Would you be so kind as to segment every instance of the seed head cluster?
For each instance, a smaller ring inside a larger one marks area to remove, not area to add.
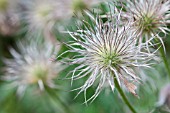
[[[29,37],[35,36],[39,38],[40,34],[47,38],[52,39],[53,45],[46,40],[38,40],[37,43],[34,39],[27,42],[18,43],[18,52],[12,48],[10,52],[12,55],[13,59],[8,59],[4,60],[5,68],[5,80],[10,81],[12,87],[17,87],[17,92],[22,95],[28,87],[34,86],[38,86],[38,90],[42,91],[47,87],[54,88],[55,86],[53,79],[57,77],[61,67],[60,63],[56,62],[51,62],[50,59],[54,49],[53,44],[57,43],[56,39],[62,40],[64,44],[68,47],[66,51],[63,52],[54,59],[61,59],[61,62],[68,63],[69,68],[72,69],[68,76],[71,72],[71,85],[74,80],[85,78],[84,84],[74,90],[79,90],[77,96],[84,91],[85,99],[85,103],[96,99],[104,87],[109,84],[113,92],[119,85],[119,87],[126,90],[136,96],[138,96],[136,92],[137,85],[141,80],[136,70],[142,67],[149,68],[154,60],[156,56],[155,54],[159,48],[155,50],[155,44],[157,48],[159,40],[163,45],[163,37],[159,34],[160,32],[166,35],[169,30],[167,26],[170,22],[170,0],[121,0],[121,6],[118,1],[118,7],[116,2],[107,2],[111,5],[101,4],[102,8],[107,11],[97,10],[91,11],[89,7],[94,4],[95,4],[103,0],[27,0],[23,0],[23,4],[21,3],[23,11],[21,15],[24,22],[23,26],[29,28],[27,29]],[[82,14],[80,18],[82,19],[76,23],[79,23],[72,28],[78,28],[74,31],[68,30],[66,32],[70,35],[69,39],[62,39],[60,36],[60,31],[65,32],[65,28],[60,24],[68,23],[65,20],[69,19],[75,21],[75,18],[72,18],[74,12],[79,17],[80,9]],[[8,15],[3,15],[4,12],[9,12],[8,7],[10,6],[8,0],[0,0],[0,31],[4,30],[3,24],[8,20]],[[86,96],[87,91],[91,86],[95,86],[95,92],[90,98]],[[69,53],[68,58],[63,57],[64,53]],[[59,38],[55,38],[56,34]],[[42,41],[44,43],[37,44]],[[56,30],[57,27],[56,33],[52,33]],[[66,50],[65,46],[62,47]],[[122,4],[123,1],[126,4]]]

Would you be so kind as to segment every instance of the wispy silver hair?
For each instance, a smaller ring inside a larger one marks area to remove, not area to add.
[[[160,32],[164,33],[165,36],[169,30],[170,32],[170,29],[166,27],[168,26],[166,25],[170,23],[170,1],[168,0],[135,0],[126,0],[126,7],[125,5],[126,12],[125,17],[129,18],[129,19],[133,20],[132,25],[132,30],[134,30],[139,36],[139,43],[143,41],[143,36],[145,39],[145,41],[147,41],[152,37],[158,38],[158,39],[163,45],[164,46],[162,38],[164,36],[160,36],[159,34]],[[151,41],[148,43],[152,44]]]
[[[115,7],[115,12],[112,12],[106,19],[108,20],[105,22],[103,22],[99,15],[95,16],[87,11],[86,13],[90,19],[90,23],[83,19],[84,26],[83,30],[80,26],[76,32],[68,32],[74,40],[66,45],[72,49],[68,51],[70,52],[77,53],[72,60],[70,59],[71,64],[79,64],[72,72],[72,78],[71,76],[72,81],[88,76],[88,78],[82,86],[73,90],[80,90],[77,96],[83,91],[85,95],[85,103],[94,100],[98,96],[106,82],[110,85],[111,89],[114,90],[115,88],[114,82],[114,78],[116,78],[121,86],[125,86],[128,91],[135,95],[137,95],[134,90],[138,87],[135,84],[139,82],[140,79],[135,72],[133,68],[140,67],[150,67],[148,62],[154,57],[154,53],[150,53],[139,51],[139,46],[144,49],[146,44],[142,43],[140,45],[136,46],[135,41],[136,41],[136,37],[135,33],[131,32],[129,24],[122,26],[120,19],[120,14]],[[99,83],[94,94],[91,98],[87,99],[86,94],[87,89],[92,86],[95,82]]]

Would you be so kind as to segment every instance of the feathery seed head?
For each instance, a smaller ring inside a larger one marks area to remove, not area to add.
[[[36,31],[36,35],[38,33],[51,32],[54,28],[55,24],[60,21],[66,20],[71,17],[72,13],[71,9],[69,8],[68,4],[65,3],[65,1],[57,0],[35,0],[37,1],[30,0],[28,4],[26,1],[25,5],[27,8],[27,10],[25,12],[26,16],[23,16],[26,21],[28,24],[28,31],[31,31],[28,33],[32,33],[33,31],[33,35]]]
[[[162,0],[142,0],[132,1],[128,0],[127,3],[126,9],[127,11],[126,16],[133,19],[134,20],[133,25],[132,24],[134,30],[137,30],[137,33],[141,35],[146,37],[146,36],[150,37],[153,36],[161,31],[161,33],[162,31],[165,35],[167,31],[170,31],[167,27],[167,25],[170,21],[169,20],[170,16],[169,12],[170,6],[170,1],[167,1],[163,2]]]
[[[36,6],[32,5],[34,6],[31,7],[28,15],[30,17],[27,17],[31,28],[35,30],[42,30],[45,26],[46,28],[49,22],[50,22],[54,25],[55,18],[53,14],[54,9],[55,10],[53,5],[55,4],[51,4],[51,2],[48,3],[44,2],[38,3],[38,1]]]
[[[113,91],[114,89],[114,78],[116,78],[120,85],[124,85],[132,94],[136,95],[135,91],[136,87],[135,84],[139,81],[139,77],[135,73],[134,68],[143,66],[144,67],[149,67],[148,60],[149,62],[152,56],[153,58],[155,54],[138,51],[140,46],[141,49],[145,48],[145,44],[141,43],[138,47],[135,43],[136,39],[136,34],[130,31],[130,24],[123,26],[120,22],[120,17],[118,13],[111,15],[109,15],[106,22],[103,22],[100,16],[95,17],[87,11],[86,13],[91,20],[92,24],[91,26],[87,21],[83,20],[86,29],[81,29],[81,27],[75,32],[69,32],[74,40],[75,41],[68,45],[72,50],[69,52],[75,52],[79,54],[74,57],[74,59],[70,59],[73,64],[81,64],[74,69],[71,79],[74,80],[87,76],[89,76],[84,85],[80,87],[80,91],[78,94],[84,91],[85,95],[87,90],[98,78],[99,80],[98,86],[94,95],[87,101],[85,96],[85,102],[95,99],[99,94],[102,88],[107,80],[110,85]],[[79,74],[75,75],[76,71]]]
[[[4,76],[5,79],[11,81],[11,82],[14,86],[18,87],[18,90],[19,94],[22,94],[27,88],[28,87],[32,85],[38,85],[40,90],[45,90],[44,86],[47,86],[51,88],[55,87],[53,80],[57,75],[61,68],[59,67],[60,63],[55,63],[50,61],[50,58],[54,48],[53,48],[52,44],[48,43],[45,43],[41,45],[41,46],[35,43],[33,43],[30,45],[28,45],[23,43],[19,43],[18,45],[20,52],[21,53],[16,52],[15,50],[11,49],[11,54],[13,55],[14,59],[9,59],[5,60],[6,68],[5,66],[6,76]]]

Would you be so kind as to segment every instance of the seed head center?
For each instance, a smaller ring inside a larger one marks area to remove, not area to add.
[[[36,83],[39,79],[40,81],[40,79],[44,81],[44,79],[45,81],[48,74],[48,70],[45,65],[36,65],[32,67],[29,71],[29,79],[31,83]]]
[[[148,15],[144,15],[146,16],[142,16],[144,17],[139,20],[140,22],[139,23],[142,30],[143,28],[143,32],[144,32],[148,33],[153,31],[156,27],[156,19],[153,17]]]
[[[105,66],[114,66],[115,67],[120,61],[118,56],[119,55],[113,52],[109,53],[107,53],[103,54],[102,58],[103,56],[103,62]]]

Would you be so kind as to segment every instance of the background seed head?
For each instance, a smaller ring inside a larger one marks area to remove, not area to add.
[[[134,20],[133,26],[135,30],[136,29],[138,33],[144,36],[145,35],[152,36],[160,32],[161,31],[166,34],[167,31],[169,31],[167,27],[167,25],[169,22],[169,16],[170,2],[168,1],[163,2],[160,0],[153,0],[147,1],[149,0],[144,0],[132,1],[128,0],[127,2],[127,6],[126,8],[127,12],[127,16],[131,16]]]
[[[53,53],[54,48],[52,44],[50,43],[45,43],[40,45],[40,46],[34,42],[33,43],[29,45],[22,42],[23,43],[18,43],[18,45],[20,52],[18,52],[13,49],[11,49],[11,54],[13,55],[14,59],[9,59],[5,60],[5,65],[6,63],[5,70],[5,77],[4,75],[5,80],[10,81],[13,86],[17,87],[20,94],[23,94],[27,88],[33,85],[39,87],[38,89],[43,91],[44,89],[45,91],[45,86],[49,86],[47,87],[52,88],[56,87],[52,80],[58,77],[58,74],[61,69],[60,63],[55,63],[50,61],[51,56]],[[23,88],[24,86],[24,90]],[[22,92],[21,90],[22,88]]]

